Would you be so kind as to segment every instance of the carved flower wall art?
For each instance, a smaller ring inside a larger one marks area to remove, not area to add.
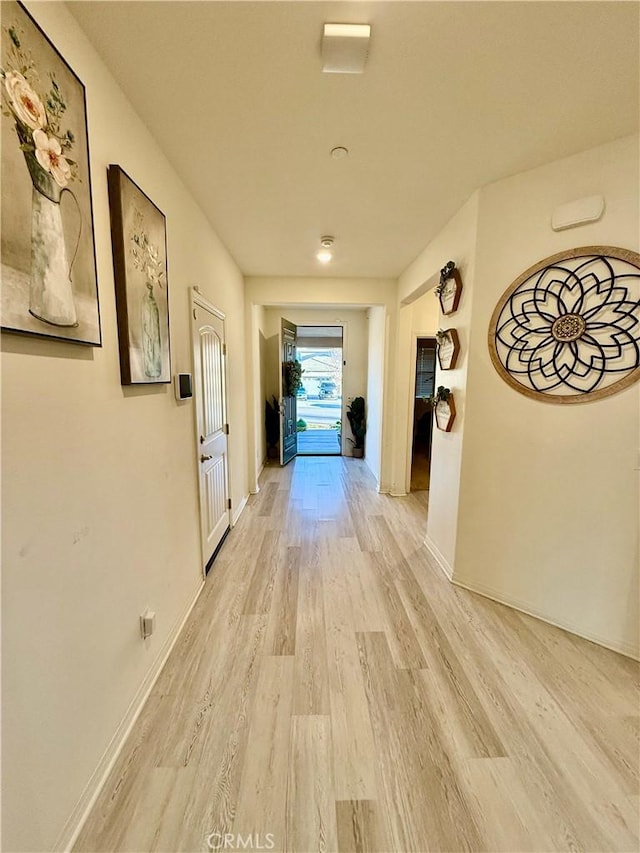
[[[552,402],[581,402],[597,393],[601,396],[618,391],[638,378],[640,367],[640,258],[635,252],[605,247],[589,247],[561,254],[545,260],[520,276],[503,297],[494,313],[489,334],[490,350],[494,366],[511,386],[529,395],[543,397]]]

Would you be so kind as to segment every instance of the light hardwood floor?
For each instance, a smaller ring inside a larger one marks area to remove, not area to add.
[[[305,457],[284,469],[266,468],[260,486],[223,547],[192,614],[76,844],[76,851],[180,851],[270,849],[307,853],[339,851],[638,851],[639,670],[635,662],[450,584],[431,562],[422,544],[426,514],[425,495],[393,498],[376,494],[369,472],[360,460]]]

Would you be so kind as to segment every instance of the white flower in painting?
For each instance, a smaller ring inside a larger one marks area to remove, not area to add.
[[[39,97],[33,90],[23,75],[15,71],[8,71],[4,77],[4,83],[12,111],[18,120],[34,131],[44,128],[47,123],[47,116],[44,105]]]
[[[33,139],[35,146],[35,155],[39,163],[46,172],[50,173],[58,185],[63,188],[67,185],[71,177],[71,168],[62,153],[62,149],[60,143],[57,138],[48,136],[42,129],[34,130]]]

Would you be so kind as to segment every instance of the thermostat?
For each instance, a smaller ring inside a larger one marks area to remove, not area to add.
[[[189,373],[179,373],[174,375],[174,385],[176,400],[182,400],[192,398],[193,394],[192,385],[192,375]]]

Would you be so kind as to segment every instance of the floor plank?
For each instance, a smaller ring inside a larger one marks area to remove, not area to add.
[[[304,716],[294,716],[291,721],[291,757],[288,783],[286,790],[286,824],[284,846],[285,853],[327,853],[338,850],[335,805],[332,780],[331,751],[331,728],[329,716]]]

